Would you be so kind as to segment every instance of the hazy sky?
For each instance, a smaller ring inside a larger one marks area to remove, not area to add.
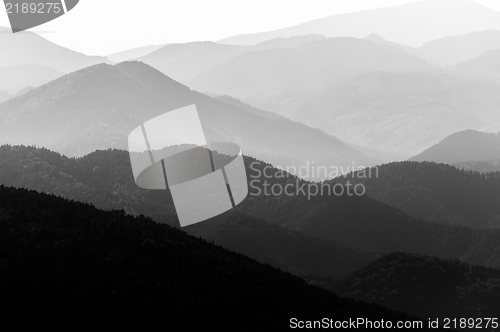
[[[44,37],[58,44],[87,54],[102,55],[135,47],[151,44],[208,40],[217,40],[237,34],[266,31],[294,25],[310,20],[332,15],[408,3],[416,0],[235,0],[116,0],[81,0],[76,8],[62,17],[30,30],[36,32],[43,32]],[[475,1],[500,12],[500,0],[477,0]],[[3,10],[0,16],[0,26],[9,26],[7,14]]]

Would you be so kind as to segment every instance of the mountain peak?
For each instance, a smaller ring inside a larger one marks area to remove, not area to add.
[[[387,40],[383,38],[383,37],[378,34],[374,33],[371,33],[363,38],[363,39],[373,41],[382,41],[386,42]]]

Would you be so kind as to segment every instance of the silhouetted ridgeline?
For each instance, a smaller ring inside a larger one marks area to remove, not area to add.
[[[246,222],[242,219],[236,218],[243,238],[248,231],[247,227],[252,226],[256,234],[263,239],[278,230],[283,237],[288,230],[301,232],[307,235],[337,242],[349,246],[385,253],[396,251],[419,253],[449,258],[458,258],[466,262],[491,267],[500,267],[500,233],[493,230],[476,230],[453,225],[444,225],[418,219],[410,216],[393,207],[366,196],[313,196],[309,199],[304,194],[296,195],[250,195],[234,211],[286,228],[273,230],[263,223]],[[11,186],[28,188],[60,195],[66,198],[89,202],[102,209],[122,209],[133,214],[144,214],[167,224],[174,215],[170,195],[165,191],[149,191],[138,188],[133,182],[128,153],[124,151],[98,151],[79,159],[70,159],[44,149],[5,146],[0,148],[0,183]],[[222,216],[187,230],[193,234],[199,234],[225,245],[235,245],[228,248],[254,256],[244,241],[238,243],[226,238],[237,225],[230,225],[225,229],[219,225],[230,222],[226,216]],[[265,171],[270,177],[263,178],[263,169],[269,165],[263,163],[251,164],[257,160],[247,157],[246,162],[248,179],[252,181],[257,177],[261,182],[253,185],[262,187],[265,181],[271,185],[285,185],[290,181],[297,187],[294,177],[276,177],[276,169],[269,168]],[[275,244],[268,246],[267,241],[255,241],[261,245],[259,250],[256,245],[254,254],[266,252],[273,265],[283,267],[280,257],[288,257],[285,264],[309,274],[304,264],[301,268],[291,262],[289,244]],[[336,269],[336,276],[343,276],[364,265],[369,256],[351,251],[350,255],[354,255],[353,265],[331,257],[341,269],[325,268],[323,263],[316,266],[324,271],[315,270],[314,274],[327,274]],[[297,236],[295,240],[298,247],[308,243],[308,239]],[[308,183],[299,180],[298,187]],[[257,231],[267,229],[267,235]],[[212,223],[215,227],[207,229]]]
[[[430,162],[399,162],[378,166],[378,177],[359,177],[357,173],[352,173],[335,180],[343,183],[347,181],[363,184],[368,195],[380,201],[395,207],[413,216],[433,221],[438,223],[464,225],[471,228],[500,228],[500,173],[481,174],[468,170],[459,169],[449,165]]]
[[[128,146],[128,136],[134,128],[146,121],[172,110],[195,104],[202,124],[207,141],[216,142],[220,141],[237,142],[245,153],[278,165],[305,165],[310,159],[325,165],[350,166],[354,160],[357,164],[372,165],[379,161],[375,158],[365,155],[347,144],[318,130],[287,120],[276,121],[231,105],[191,90],[144,63],[136,62],[124,62],[114,66],[103,64],[88,67],[71,73],[13,99],[8,100],[0,105],[0,144],[18,144],[42,146],[69,156],[81,156],[100,149],[116,148],[126,150]]]
[[[432,161],[442,163],[452,164],[475,161],[486,161],[500,158],[500,133],[489,133],[472,130],[465,130],[453,134],[443,139],[443,140],[410,159],[414,161]],[[491,89],[483,88],[483,93],[490,92]]]
[[[400,253],[392,253],[376,261],[338,282],[333,288],[338,295],[346,295],[355,299],[381,304],[388,307],[403,310],[421,317],[444,318],[483,318],[487,317],[500,319],[498,307],[500,300],[500,270],[491,269],[463,263],[457,260],[445,260],[428,256]]]
[[[322,289],[308,285],[301,279],[199,239],[167,226],[155,223],[148,218],[127,216],[124,211],[101,211],[89,205],[31,191],[0,186],[0,272],[2,324],[14,323],[17,329],[48,327],[52,329],[79,330],[145,330],[158,329],[188,330],[194,328],[238,331],[283,330],[288,328],[290,318],[308,319],[364,317],[369,319],[402,320],[413,319],[408,315],[394,312],[376,305],[370,305],[339,297]]]
[[[494,159],[496,160],[478,161],[472,161],[453,164],[455,167],[466,170],[470,170],[475,171],[481,173],[487,173],[500,172],[500,159]]]
[[[140,189],[134,182],[128,152],[118,150],[98,151],[79,159],[69,158],[48,150],[31,147],[21,147],[1,146],[0,151],[0,184],[55,194],[69,199],[90,203],[101,209],[108,210],[114,209],[123,210],[132,215],[146,215],[159,222],[170,224],[177,218],[170,193],[164,190],[157,191]],[[316,239],[304,234],[272,225],[256,217],[243,215],[244,211],[234,211],[212,219],[203,223],[186,228],[187,232],[249,256],[260,261],[299,275],[324,275],[340,278],[376,259],[374,254],[368,251],[342,247],[330,240]],[[265,164],[261,163],[259,167],[263,168]]]

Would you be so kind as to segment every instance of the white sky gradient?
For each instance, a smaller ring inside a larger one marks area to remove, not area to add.
[[[104,55],[136,47],[154,44],[211,40],[215,41],[238,34],[267,31],[299,24],[311,20],[333,15],[404,4],[416,0],[209,0],[80,0],[79,5],[67,14],[53,21],[30,30],[41,33],[43,37],[65,47],[90,55]],[[500,0],[476,0],[474,1],[500,12]],[[10,26],[7,15],[3,9],[0,14],[0,26]]]

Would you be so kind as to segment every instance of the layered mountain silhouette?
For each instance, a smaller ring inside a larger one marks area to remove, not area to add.
[[[31,147],[19,147],[1,146],[0,151],[0,184],[22,188],[26,188],[57,195],[72,200],[90,203],[103,210],[123,210],[132,215],[146,215],[159,222],[169,223],[177,216],[169,192],[144,190],[136,186],[132,175],[128,153],[124,151],[99,151],[78,159],[69,158],[48,150]],[[301,276],[314,275],[323,275],[340,278],[367,264],[375,258],[375,253],[340,246],[331,241],[316,239],[295,231],[287,230],[254,217],[247,216],[239,212],[226,214],[214,219],[184,229],[189,233],[203,238],[263,262]]]
[[[73,51],[55,44],[36,34],[31,32],[23,32],[15,34],[11,33],[9,28],[0,28],[0,67],[8,67],[22,65],[35,65],[48,67],[64,73],[68,73],[82,68],[100,63],[110,63],[106,58],[97,56],[88,56],[84,54]]]
[[[260,330],[263,325],[277,331],[288,329],[291,317],[303,320],[318,320],[327,317],[337,320],[348,320],[353,315],[373,320],[418,320],[414,316],[340,297],[318,287],[308,286],[304,280],[164,225],[153,223],[150,218],[126,216],[122,211],[101,211],[90,205],[66,200],[55,196],[0,186],[0,270],[0,283],[9,286],[4,288],[0,302],[4,314],[3,323],[25,329],[49,327],[53,329],[91,329],[95,328],[128,330],[132,329],[151,330],[168,326],[175,329],[197,330],[207,326],[217,326],[225,330],[233,329],[252,313],[253,320],[246,323],[246,330]]]
[[[252,97],[257,100],[264,99],[285,99],[306,93],[323,91],[360,73],[376,71],[409,72],[420,70],[431,70],[432,66],[425,60],[407,53],[395,47],[371,42],[367,40],[352,38],[330,38],[287,49],[274,49],[257,52],[246,53],[191,79],[186,82],[189,86],[202,92],[210,92],[244,98]]]
[[[420,57],[428,61],[433,64],[440,66],[452,66],[473,59],[489,51],[500,49],[500,31],[493,29],[487,29],[489,30],[477,31],[459,35],[448,36],[441,38],[429,41],[418,47],[413,47],[392,42],[387,40],[381,36],[376,34],[371,34],[363,38],[376,43],[397,47],[406,52]]]
[[[412,217],[397,209],[367,196],[348,195],[346,190],[343,195],[324,194],[308,196],[308,185],[319,186],[296,178],[252,158],[245,158],[250,194],[234,211],[234,215],[226,214],[188,229],[190,233],[202,236],[235,250],[296,273],[311,273],[342,276],[374,257],[368,253],[349,250],[330,243],[312,240],[310,236],[334,241],[340,244],[380,253],[399,251],[460,259],[466,262],[499,268],[500,264],[500,234],[494,230],[475,230],[464,227],[426,221]],[[133,215],[146,215],[161,223],[174,224],[175,210],[168,191],[144,191],[135,185],[127,151],[99,151],[75,160],[41,149],[4,146],[0,149],[1,161],[0,183],[60,195],[66,198],[90,203],[102,209],[119,209]],[[287,190],[293,195],[282,194],[271,195],[269,187],[292,185]],[[330,254],[323,253],[324,257],[313,259],[318,251],[330,249]],[[282,227],[290,231],[267,226],[263,221]],[[322,259],[327,259],[336,263],[330,266]],[[300,236],[297,231],[310,237]]]
[[[392,253],[363,268],[344,279],[335,285],[334,289],[337,294],[347,296],[364,302],[380,304],[396,310],[402,310],[423,318],[446,318],[453,317],[482,318],[486,317],[499,318],[498,312],[495,307],[500,298],[500,271],[463,263],[456,260],[451,261],[428,256],[400,253]],[[468,329],[479,329],[479,325],[471,324]]]
[[[490,50],[500,49],[500,30],[488,29],[489,30],[473,32],[466,34],[454,36],[449,36],[427,42],[417,49],[418,54],[430,62],[433,63],[446,66],[451,66],[461,62],[473,59]]]
[[[10,94],[4,91],[0,91],[0,103],[10,98]]]
[[[500,175],[495,173],[491,174],[481,174],[466,170],[462,170],[450,165],[425,162],[400,162],[378,166],[377,175],[369,178],[359,176],[362,172],[349,174],[336,180],[342,183],[348,182],[363,184],[367,195],[387,204],[395,207],[415,217],[440,223],[447,224],[463,225],[472,228],[493,228],[500,229],[500,206],[498,202],[500,198]]]
[[[107,56],[108,60],[118,63],[139,58],[147,55],[165,46],[167,44],[159,44],[157,45],[151,45],[139,47],[134,48],[114,53]]]
[[[484,53],[476,58],[466,61],[457,64],[453,69],[454,73],[455,73],[464,77],[469,78],[487,80],[492,80],[500,84],[500,49],[490,50]]]
[[[196,103],[208,141],[238,142],[245,153],[284,167],[305,165],[313,160],[318,164],[352,167],[353,163],[366,166],[378,162],[375,158],[367,156],[335,138],[319,131],[285,119],[270,120],[191,90],[145,64],[137,62],[127,62],[114,66],[103,64],[90,67],[70,74],[0,105],[0,143],[7,143],[43,146],[71,156],[87,154],[98,149],[116,148],[127,149],[127,137],[133,129],[143,122],[168,111]]]
[[[244,53],[265,50],[280,48],[288,48],[297,46],[326,38],[324,36],[312,34],[304,36],[285,38],[277,38],[264,41],[256,45],[248,46],[242,46],[228,45],[211,42],[196,42],[181,44],[175,44],[167,45],[151,53],[137,59],[148,64],[159,70],[168,76],[183,83],[188,79],[214,67],[222,64]]]
[[[480,81],[469,81],[444,73],[421,72],[409,73],[389,73],[378,72],[361,74],[325,92],[301,96],[277,98],[261,104],[261,108],[273,111],[316,128],[320,128],[327,133],[334,133],[337,137],[355,144],[381,150],[395,150],[410,157],[419,153],[454,133],[469,129],[488,131],[497,131],[500,126],[499,100],[500,86],[492,82]]]
[[[373,33],[383,36],[389,40],[405,45],[417,47],[428,41],[452,35],[457,35],[489,29],[500,30],[500,13],[472,1],[452,0],[424,0],[396,6],[331,16],[306,22],[298,25],[273,31],[235,36],[221,40],[221,43],[240,45],[252,45],[272,38],[296,36],[314,33],[332,37],[347,36],[361,38]]]
[[[495,159],[497,160],[479,161],[474,161],[464,162],[453,164],[453,166],[454,166],[461,169],[475,171],[481,173],[500,172],[500,159]]]
[[[451,135],[417,155],[409,159],[416,161],[431,161],[441,163],[451,164],[474,161],[487,161],[500,159],[500,135],[497,133],[489,133],[472,130],[465,130]]]
[[[64,73],[48,67],[36,65],[16,65],[18,66],[4,67],[0,67],[0,89],[12,93],[16,93],[27,87],[34,87],[39,86],[58,78],[64,75]]]

